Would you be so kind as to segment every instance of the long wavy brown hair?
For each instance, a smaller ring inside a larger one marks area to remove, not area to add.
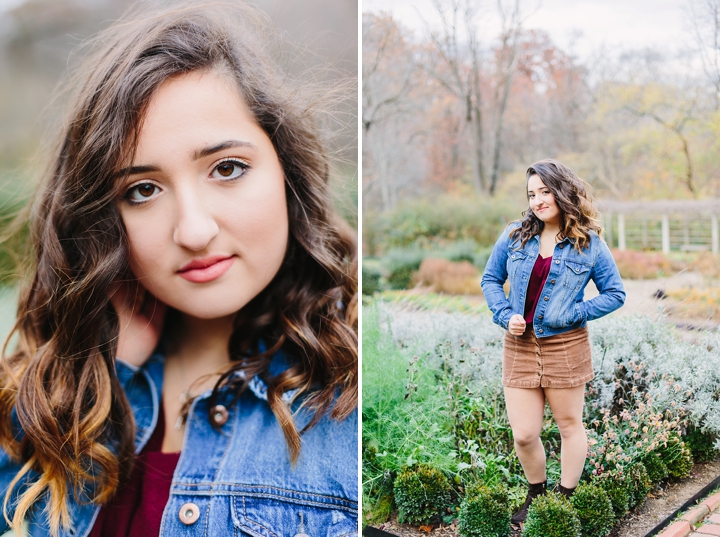
[[[119,322],[108,297],[114,282],[130,277],[126,234],[117,206],[120,183],[115,176],[124,163],[131,162],[145,109],[157,88],[170,77],[199,70],[216,70],[231,78],[255,119],[272,141],[285,173],[290,235],[284,262],[272,282],[239,313],[229,347],[232,362],[214,388],[213,399],[221,387],[231,385],[238,397],[256,374],[268,383],[268,402],[284,432],[291,461],[295,462],[302,446],[291,408],[281,397],[288,390],[298,390],[303,406],[315,413],[306,430],[326,415],[342,421],[357,407],[357,265],[355,232],[334,212],[329,189],[330,164],[316,124],[319,99],[306,97],[301,83],[294,84],[263,49],[268,41],[268,23],[254,10],[235,3],[195,4],[147,15],[134,14],[101,34],[88,46],[93,51],[75,82],[78,89],[43,186],[34,205],[31,224],[35,260],[29,283],[22,292],[14,331],[18,346],[0,359],[0,447],[23,465],[6,496],[3,510],[16,531],[35,502],[47,493],[49,525],[55,534],[70,523],[67,500],[72,493],[78,501],[108,502],[133,465],[135,428],[129,404],[116,376],[114,360]],[[281,349],[295,359],[288,369],[273,378],[267,371],[274,352]]]
[[[552,193],[561,213],[560,231],[558,235],[558,239],[568,238],[572,240],[576,249],[580,251],[590,245],[591,231],[597,232],[598,236],[602,236],[602,227],[598,219],[598,213],[592,202],[590,191],[590,185],[561,163],[552,159],[544,159],[533,164],[526,170],[526,181],[532,176],[537,175]],[[521,224],[510,232],[510,237],[520,241],[523,248],[528,240],[542,231],[544,224],[529,208],[523,214],[524,219],[514,221]]]

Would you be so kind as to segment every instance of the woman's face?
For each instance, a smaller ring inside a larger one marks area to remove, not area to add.
[[[542,221],[546,224],[560,224],[560,220],[561,212],[555,200],[554,195],[537,174],[534,174],[529,177],[527,185],[529,205],[533,213]]]
[[[132,271],[144,287],[162,302],[190,316],[207,319],[219,318],[235,313],[261,292],[278,272],[284,257],[288,240],[288,219],[283,170],[270,139],[249,113],[238,91],[226,77],[214,72],[194,72],[169,79],[158,88],[151,100],[141,128],[135,157],[123,186],[119,207],[127,231]]]

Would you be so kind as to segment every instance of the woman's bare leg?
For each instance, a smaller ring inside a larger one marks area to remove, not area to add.
[[[576,387],[563,389],[553,388],[544,388],[545,395],[561,434],[561,486],[568,488],[576,487],[581,477],[587,454],[587,435],[582,421],[585,385]]]
[[[534,484],[541,483],[546,480],[546,462],[545,451],[540,438],[542,428],[545,403],[545,397],[542,388],[529,388],[531,389],[505,387],[504,390],[508,416],[513,433],[515,449],[529,483]]]

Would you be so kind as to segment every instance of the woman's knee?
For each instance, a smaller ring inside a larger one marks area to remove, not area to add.
[[[538,443],[540,436],[538,432],[532,431],[513,431],[514,441],[515,445],[520,448],[525,448],[530,447]]]
[[[578,435],[585,435],[584,425],[581,419],[568,418],[555,419],[562,439],[574,437]]]

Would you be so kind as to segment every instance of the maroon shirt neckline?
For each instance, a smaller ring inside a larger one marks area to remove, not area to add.
[[[541,297],[542,290],[545,284],[552,265],[552,256],[545,258],[539,255],[534,265],[528,284],[527,294],[525,304],[524,318],[528,326],[533,324],[536,307]]]
[[[111,502],[102,507],[88,537],[155,537],[159,536],[163,512],[169,498],[173,475],[181,453],[177,452],[165,453],[161,452],[165,431],[164,411],[161,403],[156,427],[146,445],[138,455],[129,480],[116,494]]]

